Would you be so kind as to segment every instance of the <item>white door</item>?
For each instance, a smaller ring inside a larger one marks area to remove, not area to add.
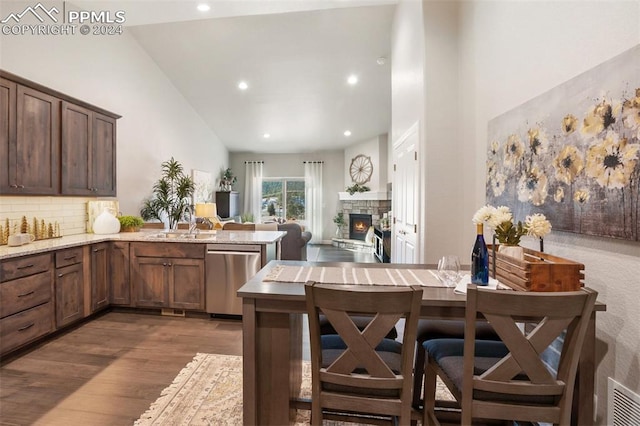
[[[419,244],[417,230],[419,198],[419,178],[418,145],[419,140],[418,133],[418,123],[415,123],[394,145],[393,155],[394,163],[392,212],[394,217],[393,226],[393,234],[391,257],[392,263],[417,263],[419,256],[418,250]]]

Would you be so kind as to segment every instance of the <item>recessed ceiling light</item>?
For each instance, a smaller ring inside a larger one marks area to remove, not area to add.
[[[351,131],[350,130],[346,130],[344,133],[344,136],[349,137],[351,135]]]
[[[202,3],[197,6],[197,10],[202,11],[200,12],[205,12],[210,10],[210,6],[207,4]]]
[[[249,86],[248,87],[248,83],[244,81],[240,81],[238,84],[238,88],[241,90],[247,90]]]
[[[355,75],[350,75],[347,80],[347,81],[350,85],[354,85],[357,84],[358,80],[358,77]]]
[[[266,133],[262,136],[265,138],[270,138],[270,134],[268,133]]]
[[[384,57],[379,57],[376,61],[378,65],[384,65],[386,62],[386,58]]]

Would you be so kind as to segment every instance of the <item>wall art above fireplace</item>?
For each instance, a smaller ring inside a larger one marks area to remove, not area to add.
[[[488,204],[510,206],[517,220],[523,220],[527,214],[544,213],[553,225],[553,229],[593,235],[640,241],[640,45],[633,48],[490,121],[486,187]]]

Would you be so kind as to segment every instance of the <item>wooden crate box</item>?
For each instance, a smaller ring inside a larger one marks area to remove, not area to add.
[[[524,261],[498,252],[496,247],[495,253],[492,246],[488,244],[489,256],[489,265],[490,275],[505,284],[517,290],[554,292],[561,291],[575,291],[584,285],[584,265],[576,262],[542,252],[524,248]]]

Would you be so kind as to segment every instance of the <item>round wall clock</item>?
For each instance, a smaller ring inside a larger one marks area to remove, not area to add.
[[[351,177],[352,181],[358,184],[363,184],[369,181],[372,175],[373,170],[373,166],[371,160],[369,156],[362,155],[358,155],[352,159],[349,172]]]

